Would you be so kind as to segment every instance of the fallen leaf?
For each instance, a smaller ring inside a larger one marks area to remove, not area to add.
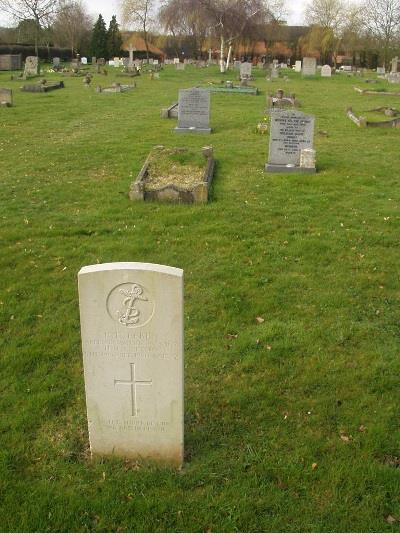
[[[311,469],[312,467],[313,472],[314,471],[318,468],[318,464],[317,463],[313,463]]]
[[[256,320],[258,324],[261,324],[265,322],[265,319],[261,317],[256,317]]]

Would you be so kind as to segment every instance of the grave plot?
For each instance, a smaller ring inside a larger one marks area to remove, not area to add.
[[[393,128],[400,128],[400,119],[399,112],[393,108],[385,107],[380,108],[372,110],[366,112],[368,116],[357,116],[354,112],[350,106],[347,111],[348,118],[354,122],[357,126],[362,128],[366,127]],[[382,114],[388,117],[393,117],[388,120],[380,120]]]
[[[49,84],[46,80],[42,80],[36,84],[26,85],[22,86],[21,89],[23,92],[40,93],[46,93],[55,90],[60,89],[65,87],[63,81],[57,82],[49,82]]]
[[[161,118],[167,119],[170,118],[178,118],[178,112],[179,104],[177,101],[167,108],[162,108],[161,111]]]
[[[258,88],[250,86],[248,86],[246,82],[248,80],[242,80],[245,82],[238,85],[234,85],[233,81],[221,81],[220,84],[211,84],[208,89],[209,89],[211,93],[216,93],[241,94],[258,95]]]
[[[123,85],[118,83],[114,83],[110,86],[109,87],[105,87],[97,86],[96,91],[96,92],[101,93],[122,93],[130,91],[136,88],[136,84],[130,85]]]
[[[382,90],[378,90],[372,91],[374,90],[361,89],[357,87],[354,87],[354,90],[359,93],[363,95],[369,95],[388,96],[392,96],[399,97],[400,93],[398,92],[394,92]]]
[[[296,98],[295,94],[285,94],[283,90],[279,89],[275,94],[270,94],[267,98],[267,103],[268,109],[272,109],[277,108],[281,109],[286,108],[293,108],[300,107],[300,102]]]
[[[215,162],[212,147],[204,147],[201,153],[183,148],[175,148],[171,149],[160,146],[153,149],[146,161],[137,178],[131,187],[129,195],[131,200],[147,200],[186,203],[206,203],[209,198],[209,193],[214,173]]]

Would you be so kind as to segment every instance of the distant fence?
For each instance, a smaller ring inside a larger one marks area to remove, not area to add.
[[[23,61],[29,56],[35,56],[35,49],[34,45],[6,44],[0,44],[0,55],[16,55],[21,54]],[[72,53],[69,48],[49,47],[43,46],[39,46],[38,53],[39,51],[39,58],[46,61],[51,61],[55,57],[59,57],[63,60],[69,61],[72,57]]]

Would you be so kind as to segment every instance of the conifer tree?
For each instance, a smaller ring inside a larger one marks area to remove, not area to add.
[[[122,41],[122,37],[120,32],[118,23],[115,15],[113,15],[109,25],[109,28],[107,34],[107,43],[108,53],[109,57],[119,57],[121,53]]]
[[[104,20],[101,14],[100,14],[94,26],[92,31],[91,46],[91,53],[98,58],[102,57],[103,58],[108,59],[107,40],[107,34],[106,25]]]

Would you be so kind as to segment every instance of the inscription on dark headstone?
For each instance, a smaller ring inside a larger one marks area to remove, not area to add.
[[[176,132],[211,133],[211,130],[209,125],[210,115],[210,93],[207,89],[195,88],[185,90],[179,90],[179,97],[178,125],[175,129]]]

